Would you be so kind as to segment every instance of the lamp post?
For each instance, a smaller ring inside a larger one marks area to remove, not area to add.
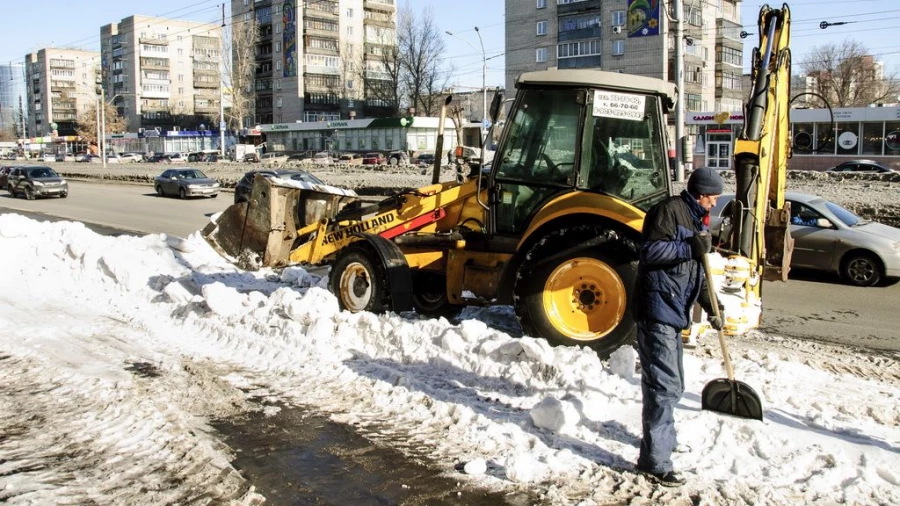
[[[486,55],[484,49],[482,37],[481,38],[479,27],[474,27],[475,31],[478,36],[481,48],[482,62],[482,87],[483,103],[481,127],[481,148],[484,148],[484,136],[486,132],[485,124],[487,119],[486,102]],[[458,39],[464,42],[477,52],[477,48],[465,39],[458,36],[447,30],[445,33]]]

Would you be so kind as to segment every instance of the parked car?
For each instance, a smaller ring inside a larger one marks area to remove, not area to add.
[[[221,155],[218,153],[209,153],[205,155],[201,161],[209,163],[216,163],[221,161],[222,159]]]
[[[287,154],[279,152],[271,152],[263,154],[260,158],[260,162],[267,164],[282,164],[287,162],[289,157]]]
[[[90,160],[90,156],[92,156],[88,153],[76,153],[74,157],[74,161],[77,162],[89,162]]]
[[[388,164],[393,166],[404,165],[408,165],[409,161],[409,155],[404,151],[393,151],[388,155],[387,160]]]
[[[363,156],[362,163],[364,165],[379,165],[385,163],[385,158],[383,154],[378,152],[371,152],[367,153]]]
[[[0,166],[0,188],[7,189],[8,177],[11,172],[16,166]]]
[[[351,164],[362,164],[362,155],[355,153],[345,153],[339,156],[338,163]]]
[[[416,162],[418,166],[423,167],[433,166],[434,162],[434,154],[430,153],[421,153],[416,158]]]
[[[320,152],[313,155],[312,160],[311,158],[312,163],[319,164],[332,164],[333,160],[332,156],[326,152]]]
[[[306,182],[314,184],[327,184],[322,181],[308,172],[299,170],[262,170],[258,171],[247,171],[235,187],[234,203],[236,203],[248,201],[252,190],[253,180],[256,174],[261,174],[266,177],[294,180]]]
[[[143,159],[143,155],[139,153],[122,153],[118,155],[121,163],[132,163],[141,162]]]
[[[872,286],[887,278],[900,278],[900,229],[864,219],[834,203],[817,196],[787,191],[786,200],[791,206],[791,221],[790,230],[795,242],[790,267],[814,269],[836,273],[848,284],[859,286]],[[711,212],[710,226],[713,236],[717,237],[730,226],[730,214],[734,199],[734,194],[723,194]]]
[[[40,156],[40,160],[45,163],[50,162],[55,162],[56,160],[56,154],[52,153],[45,153]]]
[[[190,163],[204,161],[207,155],[213,153],[210,151],[198,151],[196,152],[192,152],[187,154],[187,161]]]
[[[244,154],[241,161],[243,162],[250,163],[256,163],[260,162],[260,156],[255,152],[249,152]]]
[[[70,153],[58,153],[56,156],[55,161],[60,162],[74,162],[75,160],[75,156]]]
[[[200,170],[195,168],[173,168],[165,171],[154,179],[154,185],[157,196],[176,195],[183,199],[195,196],[206,196],[214,198],[218,196],[220,185],[215,179],[210,178]]]
[[[834,167],[827,169],[826,172],[849,172],[872,173],[892,173],[897,171],[880,163],[872,160],[848,160]]]
[[[12,168],[8,176],[6,186],[8,192],[13,196],[22,195],[28,200],[33,200],[38,197],[55,196],[66,198],[69,190],[67,181],[48,166],[20,166]]]

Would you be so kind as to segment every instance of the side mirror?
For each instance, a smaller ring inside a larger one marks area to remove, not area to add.
[[[825,218],[818,218],[816,222],[816,226],[820,228],[834,228],[829,220]]]
[[[499,87],[495,92],[491,103],[489,112],[492,124],[496,121],[499,115],[500,107],[503,101],[503,94],[499,91]]]

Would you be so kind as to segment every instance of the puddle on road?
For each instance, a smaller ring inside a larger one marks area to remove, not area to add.
[[[469,484],[441,474],[441,470],[413,461],[395,450],[374,444],[354,431],[352,427],[337,423],[301,408],[281,406],[281,411],[274,416],[252,413],[228,420],[214,422],[213,427],[223,435],[223,441],[235,451],[236,457],[232,463],[266,500],[266,506],[333,505],[419,505],[516,506],[541,503],[525,494],[505,494],[474,488]]]

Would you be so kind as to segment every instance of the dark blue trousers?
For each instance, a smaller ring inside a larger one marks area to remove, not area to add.
[[[680,330],[661,323],[649,321],[638,321],[637,326],[638,351],[642,372],[642,424],[643,434],[637,466],[642,470],[654,473],[664,473],[674,470],[670,455],[678,443],[674,422],[674,409],[684,391],[683,346]]]

